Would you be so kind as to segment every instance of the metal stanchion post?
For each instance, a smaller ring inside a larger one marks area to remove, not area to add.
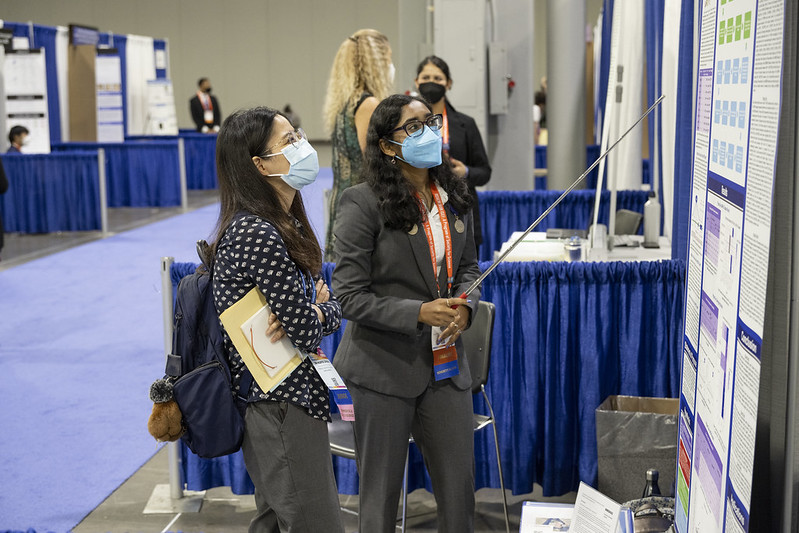
[[[164,351],[165,357],[172,351],[173,316],[173,296],[171,276],[171,266],[174,261],[174,257],[162,257],[161,262],[162,298],[163,314],[164,338]],[[182,483],[180,469],[180,458],[177,442],[172,442],[168,444],[168,452],[170,488],[170,495],[172,499],[181,499],[183,495]]]
[[[99,191],[101,227],[101,232],[105,235],[109,232],[108,224],[108,211],[107,188],[107,183],[105,157],[105,152],[103,148],[99,148],[97,153],[98,167]]]
[[[185,212],[188,208],[187,183],[185,156],[185,152],[184,139],[179,136],[178,141],[179,174],[181,201],[181,207]]]
[[[169,484],[156,485],[144,509],[143,514],[199,512],[202,505],[205,491],[183,491],[183,479],[181,473],[181,463],[179,442],[171,442],[167,444]],[[174,262],[174,257],[161,257],[162,300],[164,335],[164,349],[165,359],[172,350],[173,318],[174,314],[173,303],[173,294],[171,276],[171,267]]]

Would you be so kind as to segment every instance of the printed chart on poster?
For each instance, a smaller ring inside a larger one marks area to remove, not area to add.
[[[145,130],[147,135],[178,135],[178,130],[172,84],[170,80],[160,79],[155,80],[148,80],[147,84],[148,108],[148,113],[146,126]]]
[[[5,108],[7,129],[20,124],[29,130],[28,142],[22,150],[26,153],[48,153],[50,149],[45,58],[45,49],[34,49],[30,50],[16,50],[6,54],[3,68],[6,96]]]
[[[782,62],[783,0],[719,0],[700,3],[700,29],[690,227],[684,324],[675,525],[678,533],[748,532],[755,440],[771,222],[771,208],[780,104]]]
[[[97,113],[97,142],[124,142],[123,101],[121,75],[121,60],[117,49],[98,49],[95,66]]]

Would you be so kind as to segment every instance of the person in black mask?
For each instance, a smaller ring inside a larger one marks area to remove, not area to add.
[[[441,131],[443,139],[443,152],[455,175],[465,180],[472,199],[474,223],[474,233],[475,243],[478,250],[482,240],[482,233],[476,187],[484,185],[491,179],[491,168],[481,136],[474,120],[470,117],[457,111],[444,95],[451,87],[453,83],[447,63],[437,56],[428,56],[421,61],[417,68],[416,86],[421,96],[431,104],[433,114],[442,114],[444,122]]]
[[[211,95],[212,87],[208,78],[203,77],[198,80],[198,90],[194,97],[190,98],[190,109],[191,115],[196,127],[197,131],[204,133],[219,132],[221,121],[221,110],[217,98]]]

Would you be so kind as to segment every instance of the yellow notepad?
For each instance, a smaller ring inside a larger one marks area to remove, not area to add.
[[[303,355],[291,342],[287,336],[273,344],[266,335],[268,321],[271,311],[262,292],[256,286],[240,300],[223,312],[220,316],[221,322],[247,367],[262,390],[272,392],[303,361]]]

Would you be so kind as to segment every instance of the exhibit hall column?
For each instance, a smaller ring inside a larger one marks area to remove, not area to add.
[[[585,0],[547,0],[547,117],[548,137],[547,160],[547,189],[564,190],[586,169],[585,125]]]

